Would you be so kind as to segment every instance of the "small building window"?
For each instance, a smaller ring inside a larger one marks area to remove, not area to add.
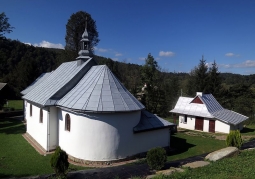
[[[30,116],[32,116],[32,104],[30,104]]]
[[[70,116],[71,115],[67,114],[65,116],[65,129],[66,131],[70,131]]]
[[[184,119],[184,123],[187,123],[187,115],[185,115]]]
[[[40,109],[40,113],[39,120],[40,123],[43,123],[43,111],[44,110]]]

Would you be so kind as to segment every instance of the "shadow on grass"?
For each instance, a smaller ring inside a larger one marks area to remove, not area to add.
[[[178,154],[183,153],[187,151],[188,151],[189,148],[195,147],[195,145],[188,143],[187,143],[186,139],[180,138],[174,135],[172,135],[171,138],[171,148],[172,148],[174,149],[170,151],[168,155],[169,155],[169,156]]]
[[[250,133],[255,132],[255,129],[251,129],[251,128],[244,127],[241,131],[241,135],[243,133]]]
[[[26,127],[21,121],[14,118],[3,118],[5,119],[0,119],[0,133],[11,134],[21,134],[25,133],[26,129]]]

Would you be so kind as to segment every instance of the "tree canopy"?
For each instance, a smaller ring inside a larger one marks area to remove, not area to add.
[[[199,92],[210,93],[216,96],[217,95],[218,95],[220,89],[221,81],[220,73],[218,72],[218,68],[216,63],[214,60],[214,63],[209,68],[203,55],[202,58],[197,66],[192,70],[191,70],[189,78],[187,85],[187,94],[190,96],[194,96],[195,94],[195,92]]]
[[[0,15],[0,39],[3,38],[5,33],[9,33],[12,32],[13,26],[12,28],[8,21],[9,19],[9,17],[8,19],[3,11]]]
[[[71,15],[66,25],[66,33],[65,40],[66,44],[65,49],[67,50],[74,51],[77,55],[79,51],[79,43],[81,39],[83,32],[84,32],[86,23],[87,23],[87,31],[89,36],[90,43],[89,45],[92,52],[94,48],[98,43],[100,41],[98,37],[99,36],[98,33],[96,23],[96,21],[92,19],[91,15],[88,13],[83,11],[79,11]],[[87,22],[86,21],[87,18]]]

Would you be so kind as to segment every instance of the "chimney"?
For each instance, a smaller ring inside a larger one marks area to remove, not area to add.
[[[203,95],[203,92],[196,92],[197,97],[198,95],[201,96]]]

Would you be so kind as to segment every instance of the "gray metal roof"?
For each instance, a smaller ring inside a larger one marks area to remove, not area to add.
[[[45,106],[48,105],[55,105],[56,102],[72,88],[73,88],[83,76],[90,68],[92,66],[96,64],[93,59],[89,59],[77,66],[78,62],[79,61],[75,61],[63,63],[44,80],[36,86],[35,85],[34,89],[27,93],[23,98],[29,101],[31,101],[37,104]]]
[[[225,122],[228,123],[236,125],[248,119],[248,117],[235,112],[223,108],[214,97],[212,94],[203,94],[202,96],[198,95],[194,98],[182,97],[179,97],[179,98],[176,105],[174,109],[169,112],[188,115],[197,116],[208,118],[215,118]],[[196,97],[199,97],[204,104],[191,103],[193,99],[197,98]]]
[[[57,105],[62,107],[71,109],[79,111],[84,111],[107,112],[130,111],[140,110],[145,108],[119,81],[109,69],[106,65],[98,65],[92,67],[74,88],[69,92],[60,100],[58,101]]]
[[[174,109],[170,111],[170,112],[182,114],[189,115],[199,116],[209,118],[214,118],[214,117],[207,109],[206,105],[202,104],[192,103],[190,102],[195,98],[183,97],[179,97],[179,98]]]
[[[172,126],[177,125],[172,123],[171,123],[163,119],[156,115],[152,114],[145,110],[142,110],[141,113],[141,117],[140,121],[133,129],[134,132],[139,132],[151,130],[165,128],[170,128]]]
[[[21,92],[22,95],[25,95],[26,94],[33,89],[48,77],[52,72],[47,72],[49,73],[44,73],[39,76],[36,80],[25,89],[22,91]]]
[[[3,87],[4,89],[4,86],[8,83],[0,83],[0,91]]]

